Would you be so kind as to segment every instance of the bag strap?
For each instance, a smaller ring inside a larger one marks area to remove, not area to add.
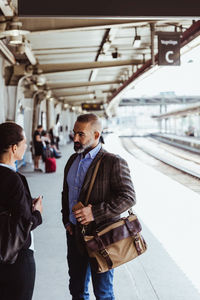
[[[92,177],[90,183],[88,191],[86,198],[85,202],[84,200],[84,205],[87,206],[89,199],[93,186],[95,180],[100,164],[103,157],[103,155],[98,161],[96,164]]]
[[[100,158],[96,164],[92,177],[90,183],[87,194],[86,199],[84,203],[84,206],[87,206],[89,199],[92,189],[97,173],[102,159],[104,155],[103,154],[101,158]],[[81,230],[83,237],[85,234],[85,229],[87,225],[82,225],[82,230]]]
[[[98,245],[99,249],[98,251],[100,255],[104,258],[107,264],[109,269],[112,269],[113,265],[113,263],[109,255],[108,251],[107,251],[105,246],[100,236],[98,236],[97,232],[94,237],[94,238],[96,241]]]

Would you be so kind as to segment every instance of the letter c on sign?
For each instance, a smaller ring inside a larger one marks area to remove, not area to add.
[[[174,60],[169,58],[169,56],[173,54],[175,52],[171,51],[168,51],[167,53],[166,51],[165,58],[168,63],[173,63],[174,61]]]

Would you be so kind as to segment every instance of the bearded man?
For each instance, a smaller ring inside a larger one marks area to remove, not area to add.
[[[102,127],[100,119],[94,114],[85,114],[78,116],[74,126],[74,149],[76,153],[70,157],[65,167],[64,174],[62,197],[62,219],[66,230],[67,238],[67,257],[69,272],[69,289],[72,296],[72,300],[89,299],[88,285],[91,275],[95,297],[99,300],[114,300],[113,283],[114,270],[102,273],[96,273],[92,266],[87,253],[81,246],[81,227],[86,225],[86,234],[93,234],[98,228],[102,228],[108,224],[116,221],[120,218],[120,214],[132,207],[135,203],[135,193],[128,166],[125,160],[119,156],[108,152],[103,149],[101,143],[99,142],[102,131]],[[87,206],[72,212],[72,208],[79,200],[84,206],[84,203],[96,163],[101,157],[101,161]]]

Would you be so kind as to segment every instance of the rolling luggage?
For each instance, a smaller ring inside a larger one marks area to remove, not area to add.
[[[45,172],[48,173],[55,172],[56,170],[56,161],[55,157],[47,157],[45,163]]]
[[[45,166],[45,172],[48,173],[55,172],[56,170],[56,160],[54,156],[53,150],[48,146],[50,145],[47,145],[46,149],[44,149]]]

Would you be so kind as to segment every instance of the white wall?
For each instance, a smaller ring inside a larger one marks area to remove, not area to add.
[[[49,116],[49,129],[53,127],[54,125],[54,121],[55,123],[54,118],[55,120],[54,113],[54,102],[52,101],[48,101]]]
[[[16,93],[17,87],[15,86],[6,86],[5,89],[5,100],[7,104],[7,120],[16,121],[15,115],[16,103]]]
[[[32,132],[32,125],[33,109],[33,99],[31,98],[27,98],[25,99],[23,104],[24,108],[24,129],[26,134],[27,140],[27,144],[32,140],[32,136],[31,138]]]
[[[15,121],[15,116],[16,90],[16,86],[5,86],[4,73],[5,66],[8,64],[4,58],[0,56],[0,123],[4,122],[7,120]]]

